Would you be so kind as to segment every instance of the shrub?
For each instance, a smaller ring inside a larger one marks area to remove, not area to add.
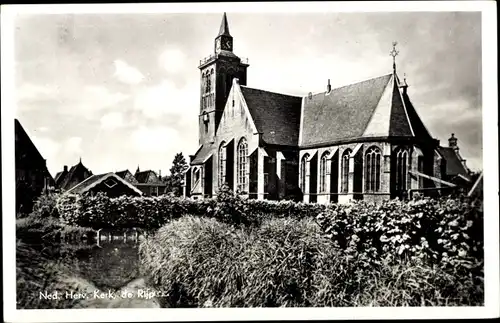
[[[169,299],[163,299],[162,307],[216,307],[339,306],[422,306],[479,305],[483,303],[483,289],[480,281],[471,275],[442,269],[438,264],[423,263],[409,259],[383,259],[381,264],[368,263],[360,258],[355,258],[337,249],[312,220],[280,219],[264,220],[261,226],[245,230],[211,219],[187,216],[173,221],[148,238],[140,246],[141,270],[155,289],[169,292]]]
[[[476,200],[440,198],[442,199],[422,199],[407,203],[396,200],[387,201],[381,204],[377,205],[360,202],[345,206],[341,205],[333,205],[316,217],[326,236],[333,240],[334,245],[351,257],[358,257],[367,263],[380,264],[381,258],[404,257],[418,261],[426,261],[439,262],[443,267],[456,266],[464,266],[469,269],[481,263],[483,258],[483,240],[482,233],[483,213]]]
[[[52,217],[53,218],[58,218],[59,216],[57,206],[57,202],[60,197],[60,193],[52,192],[45,192],[38,197],[35,201],[33,208],[33,210],[30,215],[42,218]]]
[[[264,218],[291,217],[298,219],[315,216],[320,212],[325,210],[325,205],[315,204],[297,203],[290,201],[280,201],[254,200],[244,199],[235,194],[225,187],[215,199],[194,200],[175,197],[167,195],[156,197],[130,197],[124,196],[116,198],[110,198],[101,193],[93,196],[88,195],[80,196],[66,194],[60,197],[57,202],[57,210],[63,222],[67,224],[96,228],[123,228],[136,227],[148,230],[155,230],[175,219],[187,214],[208,217],[213,217],[227,223],[247,225],[258,225]]]
[[[141,259],[141,273],[147,276],[153,285],[158,286],[160,290],[169,292],[169,297],[161,299],[163,307],[200,307],[214,299],[233,294],[238,288],[237,278],[233,275],[241,274],[241,271],[234,267],[241,252],[241,243],[245,241],[242,232],[230,225],[215,220],[190,216],[178,219],[163,227],[153,236],[145,240],[140,246],[139,251]]]

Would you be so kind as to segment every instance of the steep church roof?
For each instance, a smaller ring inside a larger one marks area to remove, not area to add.
[[[339,142],[371,137],[397,137],[430,136],[405,93],[401,93],[399,81],[395,72],[386,75],[334,89],[329,92],[323,92],[304,98],[303,119],[301,126],[301,137],[300,146],[305,147],[326,144],[331,144]]]
[[[269,144],[294,146],[298,145],[301,107],[302,98],[288,95],[250,88],[245,86],[241,86],[241,91],[258,132],[262,134],[262,140]]]

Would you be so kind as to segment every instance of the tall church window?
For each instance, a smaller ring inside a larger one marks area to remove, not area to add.
[[[247,174],[248,170],[248,145],[246,139],[242,138],[238,144],[237,149],[237,186],[239,191],[244,192],[248,192],[248,178]]]
[[[213,69],[209,72],[208,70],[207,72],[205,78],[206,76],[205,89],[205,93],[210,93],[212,89],[212,79],[214,71]]]
[[[407,188],[407,179],[408,157],[408,151],[402,148],[398,148],[396,152],[396,190],[401,191],[405,191]]]
[[[328,161],[329,153],[327,150],[322,156],[320,162],[320,181],[319,186],[320,192],[326,192],[327,186],[326,188],[327,178],[327,174],[328,176],[330,171],[329,169]]]
[[[225,142],[222,142],[219,149],[218,168],[218,182],[220,188],[221,186],[225,184],[226,180],[226,151]]]
[[[341,192],[346,193],[349,191],[349,160],[351,152],[351,150],[350,149],[346,149],[343,154],[342,156],[341,171],[341,179],[342,177],[341,186]]]
[[[380,178],[381,158],[381,154],[380,150],[376,147],[372,147],[367,150],[365,157],[365,191],[370,192],[378,192],[380,189]]]
[[[307,163],[308,157],[309,159],[309,154],[306,154],[302,157],[300,167],[301,167],[300,172],[300,181],[299,185],[302,192],[305,192],[306,190]]]

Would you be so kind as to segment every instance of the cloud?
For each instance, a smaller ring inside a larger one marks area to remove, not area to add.
[[[112,107],[124,101],[131,96],[120,92],[113,92],[103,85],[74,86],[70,84],[66,84],[59,87],[45,86],[27,83],[19,87],[17,107],[22,111],[48,111],[52,114],[66,115],[84,117],[87,119],[92,119],[97,111]]]
[[[100,120],[101,127],[104,129],[111,130],[122,127],[124,125],[124,121],[123,114],[119,112],[111,112],[102,116]]]
[[[49,157],[55,156],[60,148],[60,144],[58,143],[54,140],[50,138],[44,137],[33,136],[31,137],[32,139],[34,144],[37,148],[41,155],[46,159],[50,159]]]
[[[114,63],[115,71],[114,76],[120,81],[127,84],[135,85],[141,83],[144,79],[144,75],[136,68],[131,66],[122,60],[115,60]]]
[[[141,152],[169,152],[174,148],[182,145],[182,140],[176,130],[172,128],[157,126],[158,127],[148,128],[142,126],[134,131],[131,136],[132,142],[137,150]]]
[[[162,53],[159,58],[159,64],[166,72],[171,73],[177,73],[183,70],[185,62],[185,55],[181,50],[176,48],[171,48],[173,49],[168,49],[163,52]]]
[[[17,96],[17,101],[29,100],[34,99],[41,97],[54,96],[58,95],[59,92],[57,87],[51,86],[34,84],[30,83],[24,83],[19,87],[18,87],[16,92]]]
[[[70,137],[65,141],[63,146],[62,148],[64,149],[65,153],[76,155],[82,154],[83,152],[82,145],[82,141],[83,141],[81,137]]]
[[[134,101],[134,108],[137,110],[142,112],[146,117],[155,118],[166,115],[181,117],[191,117],[192,113],[196,113],[199,103],[198,93],[192,93],[192,89],[187,87],[178,88],[175,83],[167,79],[165,79],[158,84],[148,87],[146,87],[137,92]]]

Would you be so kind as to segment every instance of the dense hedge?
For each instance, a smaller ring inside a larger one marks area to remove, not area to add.
[[[187,214],[217,218],[222,222],[234,224],[259,224],[263,218],[289,217],[298,218],[313,217],[325,210],[325,206],[318,204],[295,203],[290,201],[274,201],[244,200],[228,190],[224,190],[214,199],[194,200],[175,197],[166,195],[158,197],[130,197],[124,196],[116,198],[110,198],[103,194],[78,196],[66,194],[57,199],[57,213],[66,224],[96,228],[128,228],[135,227],[150,230],[157,229],[175,219]]]
[[[483,214],[481,200],[463,198],[420,199],[406,203],[395,200],[382,203],[377,205],[360,202],[345,206],[337,205],[332,205],[317,217],[318,222],[326,234],[345,255],[352,258],[358,258],[365,262],[367,266],[371,263],[379,264],[384,259],[399,257],[405,257],[417,262],[437,262],[443,267],[467,270],[476,269],[482,269],[484,256],[483,245]]]
[[[247,230],[212,219],[188,216],[175,220],[160,229],[140,245],[141,271],[156,289],[168,292],[168,297],[160,299],[163,307],[288,307],[393,306],[434,306],[483,305],[483,285],[477,283],[478,278],[468,273],[460,273],[440,268],[439,262],[433,260],[425,263],[405,258],[382,258],[380,264],[368,263],[359,258],[352,258],[334,245],[313,219],[298,220],[290,218],[264,220],[260,226]]]

